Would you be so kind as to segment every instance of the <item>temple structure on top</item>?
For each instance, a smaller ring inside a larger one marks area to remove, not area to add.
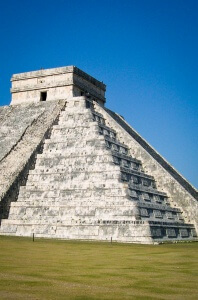
[[[198,194],[196,189],[181,175],[124,120],[122,116],[104,107],[106,85],[73,66],[49,69],[17,74],[12,76],[12,98],[10,106],[0,107],[0,235],[29,236],[33,234],[37,237],[88,240],[96,240],[135,243],[154,243],[186,241],[197,241],[198,223]]]
[[[12,100],[11,105],[15,105],[23,103],[57,100],[64,100],[68,98],[89,95],[97,102],[101,105],[104,105],[105,101],[105,97],[106,85],[89,75],[74,66],[69,66],[58,68],[48,69],[17,74],[14,74],[11,79],[12,85],[11,91],[12,95]]]

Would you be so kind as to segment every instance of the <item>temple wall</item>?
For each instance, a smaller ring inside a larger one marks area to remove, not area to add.
[[[11,80],[12,84],[11,92],[12,94],[12,98],[11,105],[15,105],[23,103],[32,102],[47,101],[65,99],[70,98],[74,96],[81,96],[89,93],[93,100],[97,100],[102,106],[105,101],[105,94],[106,86],[92,77],[75,67],[71,66],[72,67],[49,69],[18,74],[13,75]]]
[[[44,87],[28,91],[23,91],[15,93],[12,94],[12,100],[11,105],[25,104],[33,102],[36,103],[42,102],[41,99],[41,94],[42,92],[46,92],[47,94],[46,100],[44,101],[63,100],[64,100],[73,96],[72,86],[70,85],[66,86],[54,87]]]

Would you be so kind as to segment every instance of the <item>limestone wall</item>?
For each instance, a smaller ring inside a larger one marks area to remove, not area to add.
[[[43,92],[47,93],[47,97],[46,101],[52,101],[61,99],[64,100],[73,96],[72,87],[72,83],[67,82],[67,84],[63,84],[57,87],[57,83],[55,87],[54,88],[52,84],[50,85],[43,84],[38,86],[34,88],[33,90],[31,86],[28,90],[28,88],[25,90],[21,90],[18,92],[12,94],[12,100],[11,105],[15,105],[33,103],[31,102],[38,103],[41,101],[41,93]]]
[[[92,77],[79,69],[73,66],[68,66],[70,67],[65,67],[35,71],[23,73],[15,74],[13,75],[11,80],[12,84],[11,92],[12,94],[12,100],[11,104],[14,105],[25,103],[38,102],[42,100],[41,93],[46,92],[46,101],[66,99],[76,96],[82,96],[82,94],[88,92],[92,97],[103,105],[105,101],[105,94],[106,86],[101,82]]]

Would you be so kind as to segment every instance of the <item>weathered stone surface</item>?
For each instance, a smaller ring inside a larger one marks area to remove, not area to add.
[[[2,206],[7,213],[2,213],[3,219],[1,223],[0,234],[23,236],[29,236],[34,233],[37,237],[49,237],[69,239],[112,240],[123,242],[150,243],[167,241],[196,240],[197,216],[197,191],[176,172],[170,165],[119,116],[103,107],[103,103],[97,103],[93,95],[86,97],[73,97],[61,102],[55,101],[33,103],[35,99],[31,100],[29,105],[24,107],[19,105],[0,109],[0,123],[3,124],[0,139],[2,146],[0,166],[1,171],[0,180]],[[45,77],[47,83],[52,85],[53,77],[70,74],[70,67],[63,68],[14,75],[13,79],[16,83],[14,92],[28,92],[35,83],[39,89],[40,77]],[[102,90],[104,85],[75,68],[75,76],[81,76],[90,92],[93,84]],[[59,96],[59,85],[55,79],[53,84]],[[19,81],[28,80],[28,86]],[[13,183],[17,186],[13,192]],[[21,121],[24,114],[25,122]],[[19,193],[15,190],[20,186]]]
[[[34,166],[36,153],[41,151],[43,141],[49,134],[50,129],[52,125],[65,105],[65,101],[54,101],[56,102],[33,104],[27,106],[22,105],[16,106],[3,107],[0,111],[4,110],[4,118],[1,118],[1,125],[0,136],[1,140],[0,157],[0,181],[1,185],[0,194],[0,202],[1,218],[7,215],[10,203],[10,201],[16,200],[18,192],[19,186],[25,184],[27,176],[27,172]]]
[[[69,67],[56,68],[29,72],[17,74],[13,75],[11,80],[12,82],[12,86],[11,90],[12,94],[12,100],[11,104],[14,105],[25,103],[55,100],[65,100],[69,98],[74,97],[81,96],[87,94],[91,95],[99,103],[103,105],[105,101],[105,95],[106,85],[92,77],[74,66],[67,66]]]

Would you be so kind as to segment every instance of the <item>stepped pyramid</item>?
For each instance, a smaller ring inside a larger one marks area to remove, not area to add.
[[[135,243],[157,243],[169,241],[190,241],[197,240],[198,218],[197,212],[198,204],[197,191],[119,115],[111,111],[105,107],[105,85],[74,66],[16,74],[12,78],[12,99],[11,106],[0,108],[0,140],[1,144],[0,157],[0,214],[1,218],[0,235],[31,236],[68,239],[113,241]]]

